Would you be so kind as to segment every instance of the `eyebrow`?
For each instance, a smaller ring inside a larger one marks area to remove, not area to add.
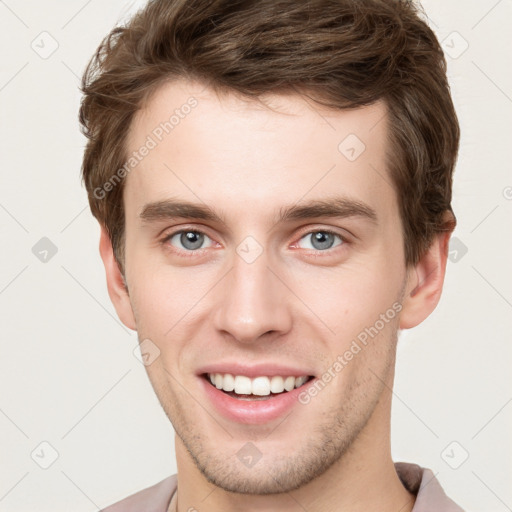
[[[345,197],[336,197],[319,200],[312,200],[280,208],[275,223],[283,223],[298,220],[305,220],[318,217],[335,218],[362,217],[377,225],[377,215],[375,210],[368,205],[360,201]],[[227,225],[224,219],[207,205],[180,200],[168,199],[166,200],[145,204],[139,217],[146,223],[177,218],[184,218],[208,221],[214,222],[225,226]]]

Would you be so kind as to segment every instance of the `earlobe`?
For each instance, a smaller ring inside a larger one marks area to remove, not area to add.
[[[430,247],[423,255],[418,263],[409,269],[407,278],[406,291],[403,301],[400,319],[400,329],[408,329],[417,326],[431,314],[439,302],[443,286],[448,253],[448,247],[451,231],[445,231],[436,235]]]
[[[130,329],[136,330],[136,325],[131,304],[130,299],[124,278],[121,272],[118,264],[114,256],[111,240],[105,227],[101,224],[101,231],[99,248],[101,257],[105,268],[108,292],[111,300],[121,321]]]

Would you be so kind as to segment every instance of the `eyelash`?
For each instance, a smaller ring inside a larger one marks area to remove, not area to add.
[[[338,232],[330,229],[323,229],[323,228],[305,232],[300,235],[299,241],[306,236],[316,233],[327,233],[339,237],[342,243],[332,248],[324,250],[304,249],[307,251],[314,251],[316,257],[324,253],[331,254],[332,252],[348,243],[347,238]],[[207,233],[198,229],[188,229],[184,228],[165,235],[161,242],[162,245],[166,245],[176,234],[191,232],[203,235],[211,239]],[[172,246],[173,251],[185,257],[192,257],[198,253],[200,253],[207,249],[187,250],[183,250]]]

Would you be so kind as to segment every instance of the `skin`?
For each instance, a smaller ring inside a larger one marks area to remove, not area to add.
[[[441,295],[450,232],[438,236],[416,266],[406,266],[397,197],[384,167],[387,144],[386,106],[380,103],[350,111],[331,111],[297,95],[270,95],[262,99],[273,108],[230,94],[219,95],[196,82],[178,81],[162,85],[133,121],[127,142],[129,152],[138,149],[156,126],[194,95],[199,104],[160,142],[126,178],[124,197],[126,219],[125,246],[125,287],[106,230],[102,229],[100,251],[105,266],[110,297],[123,324],[137,331],[139,340],[149,339],[160,349],[160,356],[146,368],[150,381],[175,430],[178,473],[178,510],[251,511],[411,510],[415,499],[402,485],[394,469],[390,451],[390,416],[397,334],[422,322],[435,308]],[[196,371],[209,362],[274,362],[309,369],[316,377],[327,371],[364,328],[373,325],[396,302],[402,309],[307,405],[295,404],[288,416],[259,425],[238,423],[219,414],[203,393]],[[340,218],[322,217],[276,223],[276,215],[281,207],[336,196],[348,197],[369,206],[376,212],[376,222],[361,215]],[[210,206],[226,223],[184,218],[165,218],[149,222],[140,218],[145,205],[172,198]],[[352,163],[337,149],[341,141],[351,132],[363,141],[367,149]],[[254,262],[248,263],[236,253],[237,246],[250,234],[264,250]],[[164,241],[165,237],[180,230],[199,230],[206,235],[200,250],[185,247],[179,236]],[[236,455],[249,440],[262,454],[260,461],[248,469]],[[313,245],[312,234],[332,229],[343,238],[333,237],[328,249]]]

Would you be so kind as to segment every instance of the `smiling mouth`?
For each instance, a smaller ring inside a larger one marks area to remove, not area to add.
[[[306,375],[300,376],[259,376],[255,378],[251,378],[243,375],[235,375],[227,373],[207,373],[202,375],[209,384],[221,391],[225,394],[240,400],[267,400],[277,396],[285,394],[293,390],[303,386],[315,377]]]

